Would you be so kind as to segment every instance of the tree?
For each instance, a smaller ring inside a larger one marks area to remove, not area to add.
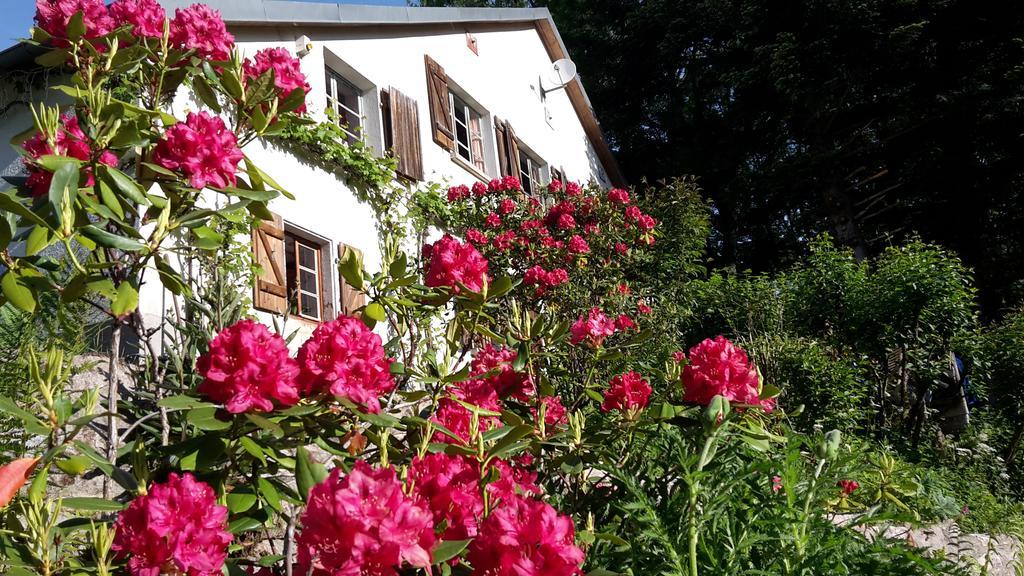
[[[806,239],[825,230],[863,257],[913,233],[956,251],[977,272],[984,307],[990,315],[1014,298],[1024,271],[1024,220],[1017,206],[1022,199],[1024,110],[1017,104],[1023,81],[1019,32],[1024,21],[1024,7],[1014,3],[981,5],[957,0],[909,3],[883,1],[776,3],[758,0],[676,2],[663,0],[539,0],[551,10],[619,161],[633,182],[693,173],[713,202],[716,263],[763,271],[778,269],[806,250]]]

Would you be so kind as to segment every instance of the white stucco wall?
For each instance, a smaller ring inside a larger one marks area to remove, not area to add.
[[[363,108],[368,141],[379,150],[382,140],[378,92],[393,86],[418,102],[424,180],[469,185],[480,177],[453,159],[450,153],[433,142],[423,55],[428,55],[445,68],[450,83],[483,113],[488,178],[498,177],[497,155],[493,133],[494,117],[508,121],[525,147],[550,166],[564,170],[569,180],[610,185],[564,89],[549,93],[543,102],[539,95],[539,79],[547,76],[552,63],[532,23],[490,23],[468,26],[319,27],[232,27],[238,46],[246,57],[265,47],[282,46],[295,53],[295,39],[304,34],[312,39],[313,49],[300,60],[312,89],[306,103],[315,118],[323,119],[326,106],[325,61],[344,64],[341,74],[354,72],[358,77],[349,79],[365,90]],[[372,211],[340,179],[282,150],[256,142],[244,150],[263,169],[297,197],[293,201],[282,197],[271,202],[270,209],[283,217],[286,228],[297,228],[324,238],[330,245],[330,259],[324,259],[325,282],[331,282],[335,311],[340,309],[335,261],[339,242],[362,249],[367,270],[379,270],[380,256]],[[169,297],[153,276],[140,290],[140,308],[150,326],[156,325],[170,304]],[[31,125],[25,114],[13,113],[3,120],[2,132],[13,134]],[[175,112],[181,114],[197,105],[183,94],[175,103]],[[294,320],[288,329],[302,328],[295,342],[302,342],[313,326]],[[478,55],[467,46],[466,32],[476,36]],[[259,313],[260,320],[271,324],[270,314]],[[4,164],[13,161],[13,154],[0,156]]]

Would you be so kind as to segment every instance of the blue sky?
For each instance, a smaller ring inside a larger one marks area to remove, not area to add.
[[[35,0],[0,0],[0,9],[3,13],[0,17],[0,51],[14,44],[18,38],[27,37],[34,13]],[[365,4],[388,5],[397,5],[402,6],[406,5],[405,0],[358,0],[354,1],[334,0],[302,0],[316,2],[327,3]]]

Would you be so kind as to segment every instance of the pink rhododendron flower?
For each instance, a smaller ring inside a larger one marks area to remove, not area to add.
[[[583,254],[590,253],[590,246],[580,235],[574,235],[569,239],[568,248],[571,253],[578,254]]]
[[[583,230],[585,234],[591,236],[600,234],[600,228],[598,224],[591,222],[584,224]]]
[[[303,394],[329,392],[339,398],[345,398],[373,413],[380,413],[379,398],[393,390],[395,384],[390,372],[391,360],[386,356],[380,336],[369,330],[360,319],[350,316],[341,316],[333,320],[319,325],[298,352],[299,375],[298,382]]]
[[[641,210],[635,205],[631,205],[626,208],[624,215],[627,222],[634,222],[640,219],[643,214]]]
[[[512,199],[506,198],[499,203],[498,211],[502,214],[510,214],[516,210],[516,203]]]
[[[679,350],[672,352],[672,358],[675,363],[683,363],[686,359],[686,352],[682,350]]]
[[[453,202],[464,199],[469,197],[470,191],[468,187],[464,185],[460,185],[458,186],[453,186],[448,188],[447,197],[448,201]]]
[[[838,481],[836,485],[841,488],[843,497],[847,497],[855,491],[861,487],[856,481],[847,479],[843,479]]]
[[[637,221],[637,227],[641,230],[646,232],[653,229],[656,225],[656,220],[651,216],[646,214],[642,214]]]
[[[606,393],[601,407],[602,411],[607,412],[618,410],[624,413],[634,413],[647,407],[652,390],[648,383],[636,372],[631,371],[615,377],[611,380],[609,389]]]
[[[609,318],[598,308],[594,306],[586,317],[582,316],[571,326],[571,340],[572,344],[577,345],[585,341],[589,344],[595,347],[600,347],[606,337],[613,335],[615,331],[615,322]]]
[[[202,111],[198,113],[189,113],[185,122],[180,122],[167,128],[163,139],[158,142],[153,154],[153,162],[170,170],[178,170],[188,177],[192,187],[199,189],[209,186],[220,188],[235,185],[237,166],[244,156],[237,144],[235,134],[227,128],[221,118]]]
[[[244,81],[249,82],[256,79],[269,70],[273,70],[274,84],[279,91],[279,100],[285,98],[295,90],[301,89],[307,94],[311,89],[302,71],[299,59],[295,57],[285,48],[278,47],[276,48],[266,48],[256,53],[252,60],[246,59],[243,65]],[[304,101],[294,112],[301,114],[306,113],[306,105]]]
[[[614,247],[616,252],[621,255],[625,255],[629,252],[629,248],[625,243],[617,242]]]
[[[450,287],[455,294],[461,291],[461,285],[473,292],[479,292],[488,280],[488,262],[477,250],[473,245],[468,243],[464,244],[447,234],[431,246],[429,267],[425,279],[426,285],[432,287]]]
[[[301,518],[302,529],[297,538],[299,573],[320,576],[378,575],[397,576],[399,568],[405,565],[426,569],[431,563],[430,551],[435,541],[432,515],[423,499],[406,495],[393,467],[373,468],[364,461],[357,461],[351,472],[343,476],[340,468],[336,468],[326,480],[311,489],[307,506]]]
[[[624,205],[629,204],[630,200],[629,194],[625,189],[613,188],[607,193],[607,198],[610,202]]]
[[[579,196],[582,195],[582,190],[578,183],[574,182],[570,182],[566,184],[566,194],[571,197]]]
[[[616,329],[623,332],[637,328],[637,324],[626,314],[620,314],[615,321]]]
[[[118,26],[128,25],[132,26],[132,35],[137,37],[162,38],[166,16],[164,8],[155,0],[115,0],[109,7],[110,13]]]
[[[174,574],[184,576],[212,576],[220,574],[232,536],[225,528],[229,510],[219,505],[212,487],[197,481],[189,472],[182,475],[171,473],[165,483],[151,485],[146,494],[138,497],[119,515],[115,523],[116,531],[112,548],[120,558],[128,558],[128,571],[134,576],[159,576],[163,574]]]
[[[570,230],[575,229],[576,225],[575,219],[572,214],[564,213],[559,216],[557,224],[559,229],[566,230]]]
[[[489,181],[487,187],[489,192],[498,192],[503,189],[503,185],[501,179],[493,179]]]
[[[502,222],[500,216],[496,213],[490,212],[485,219],[485,225],[492,228],[497,228],[501,226]]]
[[[511,499],[516,496],[541,495],[541,490],[537,483],[537,473],[530,469],[532,462],[532,456],[524,455],[511,462],[500,459],[493,460],[490,465],[498,472],[498,479],[487,484],[486,488],[492,499],[492,503]]]
[[[505,191],[521,191],[521,185],[520,180],[516,177],[508,175],[510,176],[504,176],[501,181],[502,187]]]
[[[528,374],[514,370],[512,365],[518,356],[516,351],[501,346],[496,347],[488,343],[475,354],[471,367],[470,374],[474,378],[470,380],[482,380],[484,384],[494,391],[499,398],[514,397],[523,401],[535,392],[533,383]]]
[[[472,414],[469,409],[450,398],[442,398],[438,403],[438,408],[431,420],[444,427],[455,435],[458,440],[440,431],[434,433],[431,441],[442,443],[455,443],[468,444],[472,439]],[[496,394],[492,396],[486,396],[484,391],[470,389],[477,394],[475,403],[464,396],[461,400],[488,410],[500,410],[501,406],[498,402]],[[478,421],[478,432],[482,433],[500,427],[501,423],[499,418],[492,416],[479,416]]]
[[[541,400],[544,407],[545,425],[548,427],[562,425],[567,422],[567,411],[559,396],[544,396]],[[539,416],[537,407],[531,407],[531,413],[535,421]]]
[[[624,295],[628,295],[632,292],[628,284],[624,282],[617,284],[616,290],[620,294]]]
[[[772,479],[772,489],[773,493],[777,493],[784,488],[783,484],[782,479],[779,475],[775,475]]]
[[[472,186],[472,192],[474,196],[478,197],[482,197],[486,195],[488,191],[488,187],[484,183],[477,181]]]
[[[504,252],[510,249],[517,238],[515,231],[509,230],[499,234],[493,239],[492,244],[497,250]]]
[[[482,246],[488,244],[488,239],[484,233],[474,228],[469,228],[466,233],[466,239],[469,241]]]
[[[465,456],[438,453],[415,458],[409,468],[409,480],[413,488],[413,492],[424,500],[433,517],[433,525],[438,526],[444,525],[445,529],[441,537],[445,540],[461,540],[475,537],[478,532],[478,520],[483,514],[483,496],[479,485],[480,475],[479,465],[473,460]]]
[[[689,355],[690,363],[683,368],[684,401],[703,405],[707,405],[717,394],[730,401],[759,406],[770,412],[775,402],[769,399],[763,402],[759,399],[760,380],[757,370],[752,366],[746,353],[723,336],[719,336],[714,339],[707,339],[692,348]]]
[[[21,159],[29,174],[26,184],[32,196],[42,196],[47,194],[54,174],[33,161],[47,155],[58,155],[71,157],[85,162],[90,161],[93,153],[91,143],[79,124],[77,115],[63,115],[61,119],[62,125],[53,139],[54,146],[39,132],[22,144],[29,157]],[[116,166],[118,158],[111,152],[105,150],[100,153],[97,161],[108,166]],[[86,168],[86,185],[90,186],[95,182],[90,168]]]
[[[205,378],[198,388],[199,393],[225,406],[230,413],[253,411],[267,412],[274,409],[275,403],[286,406],[295,405],[299,399],[296,382],[299,371],[298,364],[290,357],[286,343],[280,335],[271,333],[265,325],[251,320],[242,320],[222,331],[209,343],[209,351],[198,358],[197,371]]]
[[[563,188],[563,185],[561,181],[557,179],[554,179],[549,182],[548,191],[553,194],[556,193],[561,192]]]
[[[643,315],[648,315],[653,312],[652,308],[643,301],[642,300],[637,303],[637,312]]]
[[[170,41],[176,47],[183,50],[195,50],[197,56],[204,59],[218,61],[227,61],[230,57],[230,53],[234,46],[234,37],[228,32],[219,12],[203,4],[194,4],[186,8],[178,8],[170,25]]]
[[[110,15],[103,0],[36,0],[36,12],[34,18],[37,26],[46,32],[53,38],[52,42],[55,47],[69,47],[67,28],[70,19],[78,12],[82,12],[85,31],[83,38],[92,39],[106,35],[115,28],[115,21]]]
[[[580,573],[580,566],[584,560],[584,553],[575,543],[575,533],[572,521],[569,517],[560,515],[548,504],[520,496],[507,500],[482,522],[480,534],[469,546],[468,559],[476,573],[492,576],[568,576]]]

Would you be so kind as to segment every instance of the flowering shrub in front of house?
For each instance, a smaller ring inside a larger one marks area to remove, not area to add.
[[[201,4],[178,10],[171,18],[152,0],[38,0],[34,41],[48,49],[39,62],[73,70],[69,110],[37,106],[35,132],[24,143],[29,183],[0,197],[0,205],[17,218],[3,235],[3,298],[31,312],[52,292],[69,301],[84,300],[106,317],[114,343],[110,366],[117,368],[119,333],[133,333],[143,350],[130,390],[74,390],[69,362],[59,349],[29,353],[27,374],[37,390],[30,398],[0,398],[0,409],[21,421],[36,439],[25,448],[32,455],[0,466],[0,566],[11,573],[204,576],[231,574],[565,576],[648,571],[658,557],[658,572],[695,575],[717,571],[719,542],[700,535],[714,525],[710,512],[720,501],[712,474],[744,461],[760,469],[758,498],[807,497],[803,515],[774,522],[793,531],[770,540],[797,574],[820,560],[809,550],[810,503],[822,486],[821,474],[840,452],[837,433],[815,445],[816,474],[806,482],[799,454],[777,472],[739,446],[770,450],[781,413],[748,356],[722,337],[706,341],[661,367],[643,356],[650,305],[623,280],[622,264],[657,240],[657,221],[634,204],[630,193],[552,181],[544,198],[525,198],[515,177],[451,188],[446,235],[409,254],[392,238],[384,238],[380,271],[365,270],[357,253],[345,252],[337,265],[347,284],[367,296],[365,307],[321,324],[293,355],[287,344],[292,335],[243,316],[223,289],[209,291],[168,264],[169,256],[183,251],[200,260],[226,242],[214,222],[268,217],[266,202],[287,192],[245,155],[244,144],[303,123],[307,85],[294,58],[275,48],[243,60],[217,13]],[[172,326],[147,327],[137,311],[139,286],[159,281],[187,312]],[[103,477],[104,496],[65,497],[64,487],[90,477]],[[204,108],[176,118],[169,102],[186,85]],[[655,502],[680,504],[672,530],[653,526]],[[666,461],[645,456],[666,437],[681,453]],[[16,233],[28,239],[24,257],[5,250]],[[201,204],[202,190],[227,197],[220,209]],[[81,439],[86,429],[104,431],[99,447]],[[630,475],[653,464],[665,478]],[[563,297],[570,291],[587,294],[586,307]],[[66,248],[56,259],[40,253],[54,244]],[[126,82],[139,100],[120,100]],[[659,491],[654,500],[637,500],[644,490]],[[798,510],[795,500],[777,509]]]

